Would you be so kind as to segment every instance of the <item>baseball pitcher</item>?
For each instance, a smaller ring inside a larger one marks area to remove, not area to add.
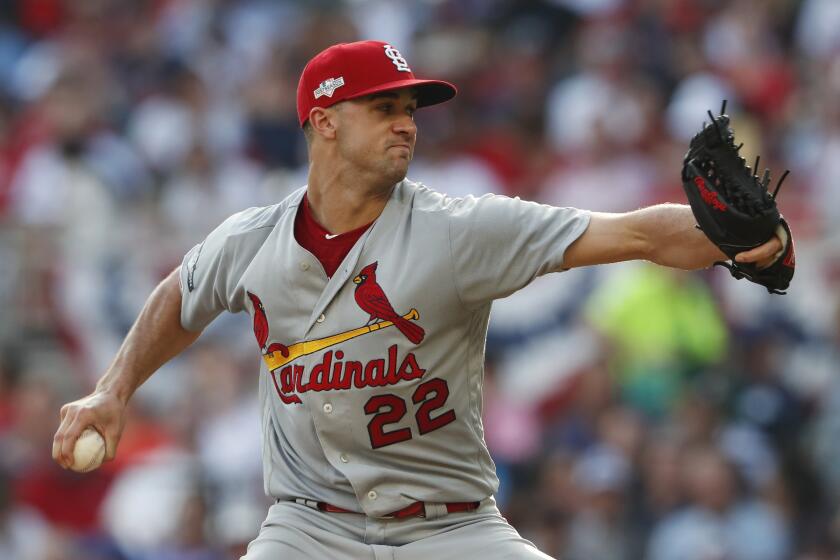
[[[772,229],[762,239],[728,256],[699,229],[692,207],[668,204],[622,214],[604,214],[543,205],[494,195],[453,199],[405,178],[417,139],[416,109],[452,99],[457,89],[445,81],[417,79],[398,49],[380,41],[333,45],[313,58],[301,73],[296,104],[311,158],[308,184],[274,206],[247,209],[230,217],[184,256],[183,263],[154,290],[114,360],[92,394],[62,407],[52,455],[61,466],[70,466],[75,441],[86,427],[93,426],[106,437],[106,459],[114,458],[124,425],[126,404],[136,389],[165,362],[185,349],[222,312],[251,314],[256,351],[263,357],[258,379],[261,404],[265,492],[275,500],[244,559],[456,559],[547,558],[502,518],[493,499],[499,483],[483,437],[481,402],[485,339],[492,301],[521,289],[539,275],[589,265],[642,258],[666,266],[695,270],[730,258],[756,272],[793,259],[789,228]],[[699,171],[684,180],[698,186],[708,175],[693,158]]]

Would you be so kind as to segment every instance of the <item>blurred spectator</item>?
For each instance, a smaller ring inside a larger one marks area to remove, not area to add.
[[[831,368],[827,372],[827,383],[823,386],[816,404],[817,409],[813,427],[813,439],[811,448],[816,468],[821,477],[824,490],[829,494],[828,503],[835,504],[840,498],[840,473],[837,468],[840,457],[840,304],[837,304],[835,314],[835,327],[829,339],[823,340],[820,346],[811,350],[815,352],[816,363],[824,362],[824,367]]]
[[[203,520],[195,516],[203,516],[203,507],[196,494],[200,489],[198,474],[194,460],[186,454],[171,448],[160,448],[155,452],[147,455],[144,461],[125,469],[114,482],[105,499],[102,510],[104,528],[123,553],[130,558],[155,558],[159,555],[172,554],[166,558],[178,558],[180,548],[202,547]]]
[[[0,557],[19,560],[46,560],[52,538],[52,530],[49,524],[30,508],[16,505],[12,498],[13,487],[6,471],[0,466]]]
[[[627,489],[629,485],[631,473],[630,465],[622,455],[607,446],[590,449],[578,459],[573,475],[580,502],[576,508],[577,512],[570,522],[567,550],[562,556],[574,560],[580,560],[596,558],[607,560],[621,560],[634,558],[633,551],[629,541],[630,537],[625,517],[627,510]]]
[[[660,430],[651,434],[646,441],[639,466],[640,476],[640,485],[636,488],[633,496],[631,519],[636,535],[647,536],[659,522],[682,506],[684,498],[684,491],[681,478],[681,459],[683,447],[674,434],[664,433]],[[635,542],[638,547],[636,557],[641,557],[644,547],[644,543]]]
[[[830,0],[804,0],[801,5],[800,14],[797,24],[797,40],[799,48],[808,56],[825,58],[836,54],[840,49],[840,6]]]
[[[684,481],[688,502],[685,508],[665,516],[655,528],[652,534],[648,556],[652,560],[711,560],[729,558],[736,560],[780,560],[789,557],[792,543],[790,529],[780,515],[765,503],[751,496],[741,496],[733,470],[716,449],[700,447],[687,452],[683,461]]]
[[[0,442],[0,467],[8,470],[14,482],[14,498],[16,502],[31,507],[56,528],[85,535],[95,534],[98,530],[100,505],[113,476],[109,468],[102,468],[86,476],[60,469],[51,459],[52,437],[58,426],[58,410],[62,403],[79,391],[79,384],[72,379],[73,373],[66,355],[42,347],[27,358],[21,371],[21,378],[12,390],[12,424]]]

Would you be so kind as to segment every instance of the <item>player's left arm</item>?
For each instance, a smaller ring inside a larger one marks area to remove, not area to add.
[[[587,230],[565,251],[562,268],[569,268],[641,259],[665,266],[689,270],[709,267],[718,261],[724,261],[729,258],[713,244],[696,226],[696,221],[689,205],[661,204],[626,213],[614,214],[593,212]],[[775,236],[764,244],[749,251],[736,255],[738,262],[755,262],[759,267],[771,265],[782,248],[782,242]]]

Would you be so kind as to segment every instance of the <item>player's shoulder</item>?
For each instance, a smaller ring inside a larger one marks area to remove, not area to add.
[[[411,201],[412,212],[435,216],[450,221],[469,223],[481,217],[491,221],[533,206],[542,206],[535,203],[524,201],[517,197],[509,197],[505,195],[490,193],[454,197],[435,190],[421,183],[406,180],[401,184],[402,197]]]
[[[477,196],[472,195],[458,196],[452,196],[434,189],[422,183],[405,179],[398,190],[400,201],[410,205],[413,211],[424,213],[438,213],[446,215],[456,215],[469,211],[490,201],[515,200],[505,196],[490,193]]]
[[[228,217],[219,227],[216,233],[228,239],[238,239],[252,237],[265,237],[286,217],[293,216],[305,190],[304,186],[290,194],[287,198],[280,202],[269,206],[247,208]]]

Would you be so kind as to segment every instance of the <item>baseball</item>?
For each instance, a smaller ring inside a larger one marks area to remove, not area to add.
[[[82,473],[91,471],[99,467],[102,463],[105,456],[106,446],[105,441],[101,434],[92,427],[88,427],[82,433],[76,442],[73,452],[73,463],[70,468],[74,471]]]

